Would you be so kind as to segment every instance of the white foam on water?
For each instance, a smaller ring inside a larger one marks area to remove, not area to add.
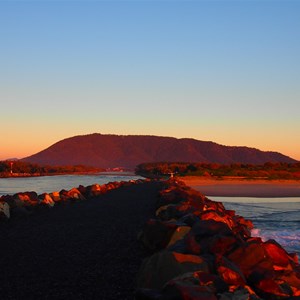
[[[263,241],[268,241],[266,240],[272,239],[279,243],[287,252],[296,252],[299,257],[300,253],[300,230],[291,231],[289,230],[267,230],[255,228],[251,230],[251,235],[254,237],[261,237]]]

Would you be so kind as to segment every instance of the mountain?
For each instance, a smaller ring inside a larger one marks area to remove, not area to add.
[[[203,141],[187,138],[178,139],[171,137],[128,135],[106,135],[94,133],[96,134],[83,135],[72,137],[59,141],[48,148],[31,156],[24,158],[24,161],[41,164],[58,165],[75,165],[80,164],[98,167],[103,167],[107,168],[118,167],[134,168],[137,164],[145,162],[158,162],[162,161],[187,162],[210,162],[226,164],[233,163],[241,163],[262,164],[266,162],[283,162],[292,163],[297,161],[277,152],[265,152],[254,148],[225,146],[213,142]]]

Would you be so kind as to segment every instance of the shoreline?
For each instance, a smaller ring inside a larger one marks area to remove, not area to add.
[[[244,197],[267,198],[298,197],[300,197],[300,180],[282,180],[280,179],[276,180],[254,179],[217,179],[189,176],[185,177],[178,177],[178,179],[182,181],[187,185],[207,196],[232,197]]]
[[[85,172],[76,172],[56,173],[33,173],[35,174],[27,173],[15,173],[7,175],[3,175],[3,174],[0,175],[0,179],[3,178],[26,178],[43,177],[52,176],[71,175],[83,175],[81,176],[90,175],[110,175],[121,174],[125,176],[127,175],[129,176],[135,173],[132,171],[87,171]]]

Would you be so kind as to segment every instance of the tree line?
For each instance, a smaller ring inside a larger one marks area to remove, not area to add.
[[[296,163],[281,163],[267,162],[267,163],[258,165],[254,164],[247,164],[235,163],[229,164],[207,163],[198,163],[176,162],[159,162],[155,163],[144,163],[137,166],[135,170],[136,174],[148,177],[161,177],[173,173],[179,176],[192,176],[215,177],[232,177],[255,178],[278,179],[300,179],[300,162]]]
[[[67,166],[60,166],[40,165],[35,163],[31,163],[22,161],[0,161],[0,177],[16,176],[29,175],[51,175],[60,174],[79,173],[94,172],[98,172],[105,171],[105,169],[81,165]]]

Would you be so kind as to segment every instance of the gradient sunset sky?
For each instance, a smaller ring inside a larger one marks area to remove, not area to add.
[[[0,88],[1,110],[0,124],[1,136],[0,159],[21,158],[38,152],[58,141],[71,136],[91,133],[142,134],[192,138],[220,143],[225,145],[254,147],[262,150],[279,151],[300,161],[300,1],[184,1],[125,1],[58,1],[0,0]]]

